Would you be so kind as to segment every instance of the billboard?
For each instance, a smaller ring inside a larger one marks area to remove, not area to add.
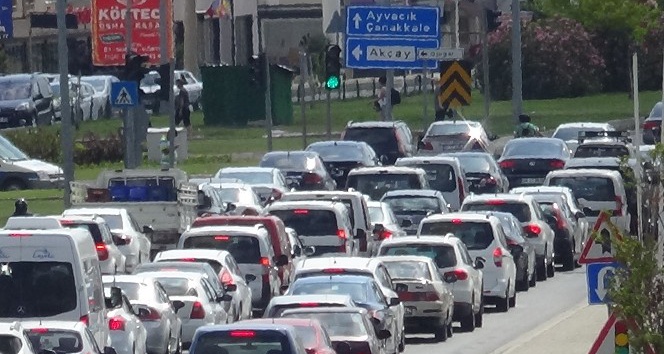
[[[13,20],[12,16],[13,12],[13,5],[12,0],[0,0],[0,39],[6,39],[13,38]]]
[[[93,64],[97,66],[120,66],[125,64],[124,59],[126,52],[126,26],[127,0],[92,0],[92,50]],[[132,2],[130,12],[132,27],[131,50],[141,55],[148,56],[150,65],[160,65],[160,15],[159,11],[160,5],[160,0],[128,0]],[[167,30],[168,56],[173,59],[173,13],[172,0],[167,0]]]

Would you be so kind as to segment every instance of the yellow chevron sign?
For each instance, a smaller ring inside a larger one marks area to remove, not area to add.
[[[438,97],[441,106],[449,108],[458,108],[469,105],[472,101],[471,88],[472,81],[470,73],[472,68],[472,63],[468,61],[451,61],[447,62],[441,62],[441,75],[438,83],[440,87],[440,93]]]

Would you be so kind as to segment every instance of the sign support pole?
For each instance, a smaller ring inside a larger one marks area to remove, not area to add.
[[[664,188],[660,182],[659,186],[660,192],[658,203],[658,215],[657,219],[658,223],[657,242],[659,248],[657,254],[658,263],[661,268],[664,264],[664,219],[662,219],[662,215],[664,215]],[[662,72],[662,104],[664,104],[664,51],[663,49]],[[660,128],[660,143],[664,143],[664,129]],[[659,177],[664,176],[664,165],[661,162],[660,165]]]
[[[489,70],[489,56],[488,33],[488,25],[486,16],[484,16],[484,32],[482,42],[482,57],[483,79],[483,87],[484,109],[484,125],[486,126],[490,119],[490,108],[491,102]]]
[[[134,169],[136,166],[135,161],[136,157],[135,150],[135,145],[134,143],[135,139],[134,108],[128,108],[124,110],[124,124],[125,146],[125,156],[124,167],[127,169]],[[133,0],[127,0],[125,19],[126,39],[125,37],[126,45],[126,54],[128,55],[132,50],[132,30],[133,24],[131,11]]]
[[[385,106],[383,110],[383,115],[382,119],[385,121],[393,121],[392,112],[392,108],[393,110],[391,99],[391,93],[394,86],[394,70],[389,68],[386,72],[386,77],[385,98]],[[384,5],[390,7],[391,5],[391,0],[383,0]]]
[[[305,72],[307,72],[307,61],[306,54],[303,50],[299,52],[300,72],[300,76],[299,81],[301,89],[300,92],[301,97],[300,104],[300,111],[302,124],[302,128],[303,148],[304,150],[308,146],[307,141],[307,131],[306,108],[306,104],[305,97],[306,99],[305,80]]]
[[[272,132],[273,124],[272,115],[271,92],[271,79],[269,58],[266,52],[264,52],[265,70],[265,82],[266,86],[265,91],[265,101],[266,121],[267,143],[267,148],[268,152],[273,151],[273,141]]]
[[[634,116],[636,139],[635,145],[637,168],[639,172],[637,180],[637,199],[638,211],[637,215],[638,221],[637,230],[638,239],[643,242],[643,227],[642,223],[643,215],[643,187],[641,181],[641,177],[643,177],[642,156],[641,158],[640,147],[642,139],[641,132],[639,128],[640,124],[639,109],[639,93],[638,70],[638,54],[634,51],[632,58],[633,86]]]
[[[169,54],[168,46],[173,45],[168,41],[167,22],[172,19],[167,18],[167,1],[173,1],[171,0],[160,0],[160,5],[159,12],[160,16],[159,20],[160,30],[160,64],[163,65],[169,64],[169,85],[168,100],[167,111],[169,118],[169,132],[167,135],[169,143],[169,162],[172,169],[175,165],[175,134],[176,130],[175,121],[175,110],[173,105],[174,101],[174,93],[172,87],[173,87],[174,75]]]
[[[427,129],[428,115],[428,104],[429,106],[428,97],[428,90],[429,76],[428,61],[426,60],[423,62],[425,63],[424,67],[423,74],[422,84],[424,88],[423,95],[423,108],[422,127],[424,133]]]
[[[521,36],[520,0],[512,0],[512,40],[511,44],[512,58],[512,101],[513,119],[517,121],[519,115],[523,113],[522,92],[522,59]]]
[[[64,204],[65,208],[71,207],[71,189],[70,182],[74,180],[74,163],[73,159],[74,151],[73,147],[74,143],[70,99],[68,89],[63,89],[61,93],[61,147],[63,152],[64,192]],[[56,5],[57,15],[58,37],[58,63],[61,87],[69,87],[68,66],[68,54],[66,20],[66,1],[57,1]]]

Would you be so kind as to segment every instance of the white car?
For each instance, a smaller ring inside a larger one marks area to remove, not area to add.
[[[66,228],[82,228],[88,231],[93,239],[100,263],[100,266],[102,274],[108,274],[125,273],[128,271],[126,267],[126,258],[115,244],[114,238],[108,225],[103,218],[95,215],[89,216],[71,215],[62,218],[60,221],[61,225]]]
[[[79,90],[78,85],[70,80],[70,90],[69,95],[71,111],[73,115],[72,119],[77,122],[89,120],[93,117],[93,91],[90,86],[82,85]],[[60,81],[49,84],[50,85],[54,95],[54,100],[53,104],[55,112],[56,119],[61,119],[62,113],[62,108]]]
[[[13,322],[11,323],[0,323],[0,333],[2,334],[0,337],[0,348],[3,348],[3,353],[6,352],[14,354],[39,354],[39,348],[32,344],[33,340],[27,336],[29,332],[24,329],[24,323],[18,322]]]
[[[117,354],[116,350],[110,346],[101,348],[98,345],[89,329],[83,322],[77,321],[24,321],[22,324],[29,339],[31,346],[25,344],[17,354],[33,354],[27,348],[33,347],[35,354],[42,353],[43,350],[50,350],[57,353],[78,354]],[[7,333],[2,327],[7,325],[12,326],[12,324],[0,324],[0,332]]]
[[[435,235],[444,236],[451,233],[461,240],[465,245],[471,257],[486,259],[483,270],[483,293],[486,303],[495,304],[498,311],[507,312],[510,307],[514,307],[516,303],[516,267],[514,259],[509,249],[505,234],[500,221],[497,217],[467,213],[450,213],[450,214],[430,216],[421,221],[418,231],[418,235]]]
[[[251,185],[243,183],[226,183],[206,182],[198,186],[208,185],[218,190],[221,198],[221,201],[225,203],[231,203],[235,205],[235,209],[232,210],[232,214],[237,215],[252,215],[256,216],[264,214],[263,206],[263,202],[259,196],[254,190]]]
[[[129,213],[123,208],[82,208],[80,209],[69,209],[64,211],[63,216],[66,217],[74,215],[98,215],[104,219],[111,229],[111,231],[117,240],[116,244],[119,249],[126,258],[126,267],[129,272],[133,272],[133,270],[137,265],[150,260],[151,241],[144,234],[152,232],[151,227],[144,225],[141,227]]]
[[[385,240],[381,245],[378,251],[378,256],[425,256],[432,258],[442,276],[456,279],[452,287],[452,292],[454,296],[454,308],[453,319],[461,323],[461,329],[468,332],[472,331],[477,327],[483,326],[484,301],[482,291],[483,274],[481,270],[487,260],[481,259],[472,259],[464,243],[452,234],[444,236],[409,236]]]
[[[100,102],[102,106],[96,106],[99,110],[101,114],[100,116],[104,118],[111,118],[113,110],[110,100],[111,89],[112,83],[120,82],[117,77],[110,75],[95,75],[93,76],[85,76],[81,77],[81,81],[89,84],[93,86],[95,90],[95,103]]]
[[[194,109],[201,109],[202,105],[202,101],[203,83],[196,78],[191,72],[182,70],[174,70],[174,82],[178,79],[184,80],[184,87],[187,92],[189,96],[189,100]],[[175,96],[179,93],[179,90],[175,84],[174,89]]]
[[[208,325],[227,324],[229,319],[220,302],[229,301],[231,296],[227,295],[219,296],[212,290],[212,286],[204,276],[188,273],[166,272],[155,272],[153,273],[142,273],[141,276],[154,278],[163,287],[171,301],[180,301],[184,303],[184,307],[180,308],[177,313],[182,322],[182,342],[184,348],[188,348],[192,341],[195,331],[200,327]]]
[[[573,192],[570,188],[561,186],[535,186],[533,187],[520,187],[510,190],[510,193],[517,194],[531,194],[535,193],[540,194],[546,194],[561,195],[566,202],[569,208],[574,214],[577,221],[577,226],[579,229],[580,235],[582,239],[587,240],[590,236],[590,226],[588,220],[583,211],[583,207],[579,204],[577,199]],[[569,161],[575,160],[573,159]]]
[[[132,305],[124,293],[121,296],[121,302],[118,304],[110,304],[108,299],[112,298],[111,289],[105,287],[105,295],[107,299],[107,305],[110,305],[107,314],[110,337],[110,345],[115,349],[118,354],[129,354],[146,353],[147,332],[143,323],[134,312]]]
[[[251,318],[252,310],[252,292],[247,280],[243,274],[234,258],[228,251],[222,250],[200,249],[188,249],[186,250],[169,250],[158,253],[154,258],[154,262],[180,261],[195,262],[204,262],[211,265],[217,274],[224,287],[235,286],[235,291],[228,291],[232,297],[229,306],[226,310],[232,322]],[[250,278],[255,278],[252,274]]]
[[[221,179],[237,179],[252,186],[253,190],[258,194],[262,202],[268,202],[270,199],[277,200],[285,193],[289,190],[286,179],[279,169],[274,168],[264,167],[228,167],[220,169],[216,174],[214,178]]]
[[[573,154],[579,144],[578,138],[579,136],[579,132],[586,131],[598,132],[605,131],[615,131],[615,128],[611,124],[607,123],[583,122],[576,122],[572,123],[564,123],[559,125],[551,137],[560,139],[564,141],[572,152]]]

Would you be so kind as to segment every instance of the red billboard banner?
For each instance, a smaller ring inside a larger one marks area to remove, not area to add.
[[[125,64],[124,59],[126,52],[126,31],[125,27],[127,11],[126,0],[92,0],[92,50],[93,64],[97,66],[120,66]],[[160,65],[160,12],[160,0],[131,0],[132,4],[128,15],[132,18],[132,50],[138,54],[148,56],[150,65]],[[167,40],[169,57],[173,59],[173,17],[172,0],[167,0]]]

